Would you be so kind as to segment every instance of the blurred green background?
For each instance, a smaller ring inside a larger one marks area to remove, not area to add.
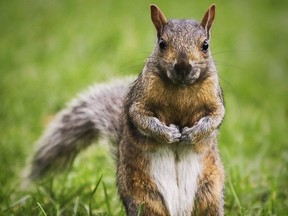
[[[134,1],[130,0],[118,1],[43,0],[7,1],[1,0],[0,5],[0,184],[0,215],[124,215],[123,209],[118,199],[115,184],[115,165],[104,142],[80,155],[76,160],[70,172],[40,183],[37,187],[24,191],[20,190],[21,172],[29,155],[33,152],[35,140],[40,136],[49,117],[57,112],[76,94],[95,82],[100,82],[127,75],[135,75],[139,73],[155,42],[155,31],[150,19],[149,3],[156,3],[163,11],[168,18],[194,18],[199,20],[212,3],[216,3],[216,18],[212,32],[211,49],[217,66],[225,96],[227,111],[225,120],[219,137],[220,149],[226,172],[226,190],[225,209],[226,215],[287,215],[288,203],[288,142],[287,138],[288,104],[288,54],[287,50],[288,26],[288,1],[257,0],[251,1],[207,1],[183,1]],[[100,181],[95,193],[92,192]]]

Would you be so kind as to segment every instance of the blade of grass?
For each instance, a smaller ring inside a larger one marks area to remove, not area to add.
[[[95,187],[92,192],[89,200],[89,216],[92,216],[92,199],[97,190],[102,179],[103,175],[101,175],[97,182]]]
[[[71,188],[69,193],[63,194],[61,195],[60,204],[62,208],[64,207],[72,201],[78,194],[82,194],[87,185],[88,184],[85,184],[83,185],[76,190],[75,191],[71,191]]]
[[[52,204],[56,211],[56,214],[57,216],[61,214],[61,207],[58,201],[57,202],[57,197],[55,193],[47,187],[43,186],[39,186],[38,188],[37,186],[37,190],[38,194],[42,197],[42,201],[44,197],[48,198],[49,202]]]
[[[51,203],[52,204],[55,206],[57,206],[57,202],[53,196],[52,198],[53,192],[48,190],[46,190],[48,189],[42,186],[38,186],[40,187],[37,187],[37,191],[39,195],[39,197],[45,198],[44,197],[48,198],[48,199]]]
[[[107,190],[104,182],[102,182],[103,188],[104,189],[105,201],[108,213],[107,211],[108,216],[109,215],[111,215],[111,208],[108,195],[107,192]]]
[[[138,208],[137,212],[137,216],[141,216],[144,209],[144,202],[143,204],[142,202]]]
[[[77,213],[79,206],[79,199],[80,199],[78,195],[75,200],[74,207],[73,206],[73,211],[74,215],[77,215]]]
[[[9,210],[7,209],[13,209],[15,206],[20,205],[20,206],[25,204],[28,199],[31,199],[31,195],[27,195],[21,198],[17,201],[13,203],[5,210],[2,212],[7,211]]]
[[[41,211],[44,215],[45,216],[47,216],[46,212],[44,210],[39,202],[37,202],[37,204],[39,207]]]
[[[231,190],[233,196],[237,204],[241,211],[242,211],[242,206],[240,201],[237,195],[234,187],[231,181],[231,177],[229,176],[228,180],[229,186]]]

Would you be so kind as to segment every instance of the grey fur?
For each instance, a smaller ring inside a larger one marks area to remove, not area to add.
[[[123,79],[104,84],[95,84],[89,88],[69,103],[65,109],[58,113],[54,120],[49,125],[37,143],[35,152],[32,158],[31,165],[25,170],[24,175],[27,180],[34,180],[39,178],[51,171],[58,171],[68,167],[72,163],[74,158],[81,150],[85,148],[102,135],[109,138],[114,144],[118,138],[120,129],[120,120],[123,108],[122,109],[123,103],[122,101],[131,80],[132,79]]]

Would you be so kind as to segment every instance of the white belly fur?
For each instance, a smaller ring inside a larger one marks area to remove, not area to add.
[[[151,164],[150,171],[151,175],[155,182],[160,192],[163,196],[167,207],[171,216],[183,216],[190,215],[193,209],[194,199],[196,193],[199,174],[202,172],[202,159],[201,155],[195,153],[190,149],[182,149],[176,153],[179,155],[177,161],[175,158],[175,152],[171,148],[167,147],[160,147],[156,152],[150,153]]]

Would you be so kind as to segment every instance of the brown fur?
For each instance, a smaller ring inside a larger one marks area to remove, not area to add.
[[[204,16],[201,24],[192,20],[171,20],[166,23],[166,17],[155,6],[151,6],[152,20],[156,28],[159,43],[164,40],[168,45],[161,51],[157,44],[138,79],[132,84],[125,98],[124,105],[124,118],[123,129],[118,150],[118,160],[117,179],[120,196],[125,206],[128,215],[136,215],[139,206],[144,205],[143,215],[169,215],[163,195],[159,191],[149,172],[150,163],[148,153],[155,151],[163,145],[170,145],[175,151],[175,159],[177,163],[178,150],[188,146],[196,153],[203,154],[203,171],[199,177],[194,208],[192,215],[223,215],[223,197],[224,173],[217,148],[217,133],[225,112],[222,92],[218,82],[218,76],[210,53],[200,49],[204,39],[209,37],[210,28],[212,25],[215,13],[215,6],[211,7]],[[180,79],[174,68],[176,63],[185,69],[189,66],[190,62],[193,62],[192,73],[200,72],[195,80],[190,81],[190,74]]]
[[[168,215],[168,213],[164,203],[162,195],[158,191],[156,186],[151,178],[148,173],[147,165],[149,165],[149,161],[147,157],[145,157],[144,151],[140,148],[136,146],[140,144],[134,141],[136,140],[130,140],[129,138],[125,140],[125,145],[129,145],[129,148],[119,148],[119,154],[117,174],[118,176],[118,187],[120,196],[123,201],[128,215],[137,215],[138,208],[144,203],[144,210],[142,215],[160,215]],[[133,154],[133,160],[127,160],[127,158],[131,158]],[[124,145],[120,143],[120,147]]]
[[[212,216],[219,215],[223,214],[224,210],[223,208],[224,204],[224,197],[223,193],[224,187],[224,171],[223,166],[221,163],[218,151],[215,144],[206,154],[204,158],[204,171],[202,175],[199,180],[199,187],[196,196],[194,211],[194,215],[205,216]]]
[[[139,101],[144,104],[148,104],[151,108],[157,106],[155,114],[159,119],[162,122],[167,125],[172,124],[172,123],[182,127],[186,126],[191,127],[201,118],[213,112],[220,102],[217,97],[217,89],[214,89],[214,85],[215,81],[213,76],[200,83],[190,86],[181,88],[170,83],[164,81],[156,74],[151,73],[145,75],[148,76],[142,79],[148,79],[149,85],[143,94],[139,97]]]

